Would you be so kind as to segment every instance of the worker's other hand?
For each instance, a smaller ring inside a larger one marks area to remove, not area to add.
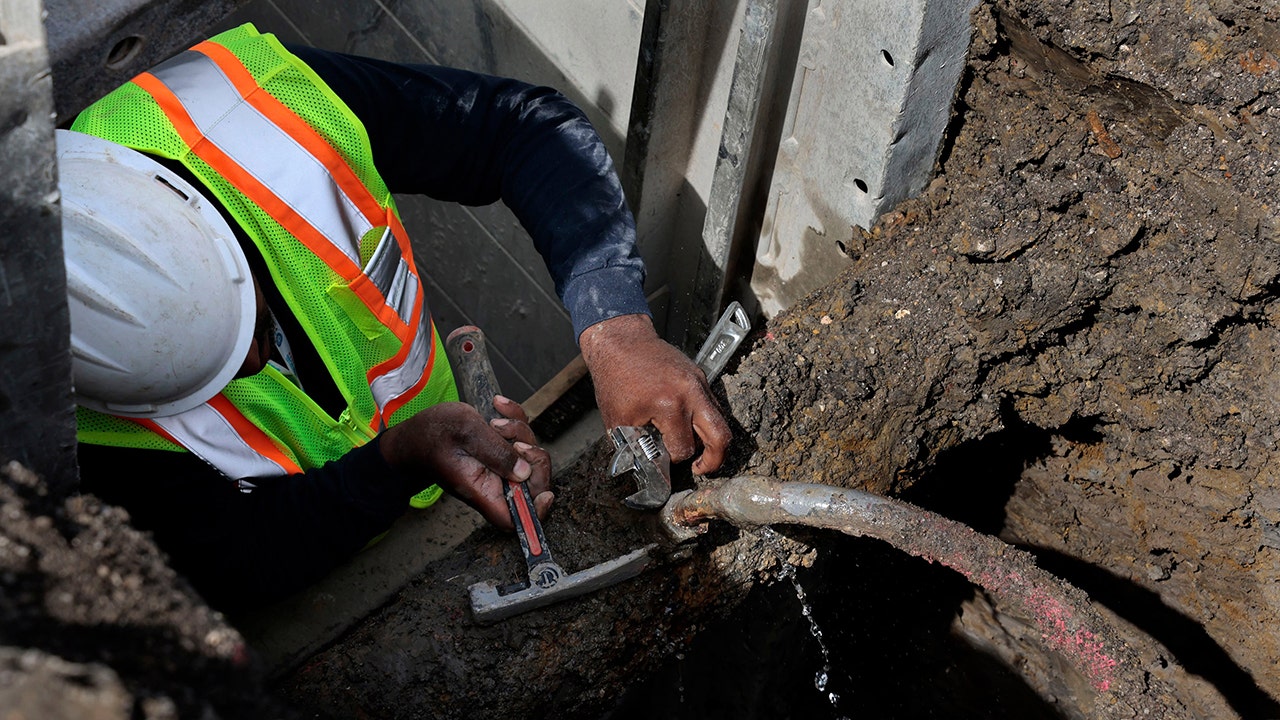
[[[411,418],[385,431],[380,441],[380,449],[389,463],[399,471],[434,482],[478,511],[493,525],[506,529],[514,529],[503,491],[502,479],[527,483],[538,515],[544,518],[554,497],[550,490],[551,463],[548,452],[536,446],[534,435],[519,404],[500,395],[493,404],[503,417],[487,424],[475,409],[465,403],[444,403],[422,410]]]
[[[580,343],[584,359],[593,378],[597,400],[606,428],[652,424],[662,433],[664,443],[673,461],[679,462],[693,457],[701,440],[702,451],[691,467],[695,473],[703,474],[715,471],[722,464],[732,433],[712,396],[704,374],[693,361],[658,336],[646,315],[624,315],[592,325],[581,334]]]

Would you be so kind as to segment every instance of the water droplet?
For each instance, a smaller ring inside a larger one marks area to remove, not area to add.
[[[824,640],[824,636],[814,615],[814,611],[807,599],[807,595],[798,576],[798,568],[790,563],[782,544],[782,539],[772,528],[764,527],[756,531],[759,537],[765,541],[775,553],[779,563],[778,578],[790,581],[801,606],[802,615],[808,620],[810,633],[818,643],[823,662],[822,669],[815,674],[814,684],[819,692],[823,692],[834,707],[840,699],[836,693],[827,691],[831,670],[831,653]],[[837,720],[849,720],[848,716],[842,716]]]

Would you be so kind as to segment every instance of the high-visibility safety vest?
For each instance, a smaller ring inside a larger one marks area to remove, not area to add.
[[[426,308],[421,280],[391,194],[376,170],[364,125],[316,74],[275,39],[246,24],[212,38],[138,76],[83,111],[71,127],[150,154],[179,161],[199,179],[259,248],[274,282],[318,351],[348,405],[338,418],[331,417],[275,367],[232,382],[207,404],[171,417],[131,420],[78,408],[78,439],[85,443],[192,452],[233,480],[292,474],[322,465],[371,440],[378,432],[431,405],[458,398],[441,342]]]

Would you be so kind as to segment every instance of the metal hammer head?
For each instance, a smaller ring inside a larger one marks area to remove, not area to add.
[[[473,616],[480,624],[491,624],[527,611],[597,590],[636,576],[651,563],[656,545],[649,545],[615,559],[575,573],[562,574],[548,585],[526,584],[514,591],[507,587],[500,588],[488,582],[475,583],[469,589]]]

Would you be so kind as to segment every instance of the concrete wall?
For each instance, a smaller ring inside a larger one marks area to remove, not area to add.
[[[40,0],[0,0],[0,228],[0,319],[3,323],[0,351],[0,461],[17,460],[46,478],[54,498],[62,498],[76,484],[75,429],[70,380],[69,325],[54,163],[53,91]]]
[[[972,36],[969,15],[977,0],[864,0],[837,2],[811,0],[783,134],[779,145],[751,283],[762,311],[770,317],[833,279],[849,262],[855,226],[870,230],[880,216],[905,198],[920,194],[931,178]]]
[[[581,2],[366,0],[320,4],[309,0],[253,0],[223,25],[252,22],[263,32],[273,32],[286,41],[396,61],[441,64],[511,77],[559,89],[586,111],[618,163],[622,157],[643,11],[633,2],[594,2],[586,13]],[[572,360],[577,352],[568,315],[556,297],[552,282],[526,233],[506,206],[466,207],[419,197],[397,198],[425,277],[428,301],[442,334],[461,324],[476,324],[487,332],[496,373],[503,391],[520,400],[528,396]]]

